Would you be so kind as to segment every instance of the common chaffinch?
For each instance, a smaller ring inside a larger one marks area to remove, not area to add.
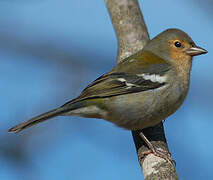
[[[195,45],[192,39],[184,32],[178,29],[168,29],[160,34],[150,41],[147,44],[144,48],[135,54],[127,58],[117,65],[110,71],[97,79],[84,89],[80,96],[68,102],[62,106],[21,123],[10,129],[9,132],[18,132],[33,125],[57,116],[63,116],[67,115],[80,116],[91,118],[99,118],[104,119],[126,129],[133,130],[143,129],[157,124],[175,112],[183,102],[188,92],[190,77],[190,72],[192,64],[192,60],[193,56],[199,55],[207,53],[207,51]]]

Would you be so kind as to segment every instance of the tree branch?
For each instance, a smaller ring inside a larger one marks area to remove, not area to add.
[[[117,63],[121,62],[122,60],[131,55],[142,49],[149,39],[149,37],[145,23],[137,0],[105,0],[106,5],[108,9],[116,34],[118,41],[118,48]],[[132,131],[134,141],[137,151],[139,162],[141,166],[145,179],[146,180],[157,180],[161,179],[166,180],[177,180],[178,178],[174,166],[170,163],[159,157],[157,157],[152,154],[147,155],[143,158],[142,154],[148,149],[145,144],[140,137],[139,134],[142,130],[137,131]],[[164,132],[163,124],[161,123],[153,127],[144,129],[143,128],[143,132],[155,147],[163,150],[169,152]]]
[[[117,63],[128,57],[133,54],[142,49],[149,39],[149,37],[145,23],[138,4],[137,0],[105,0],[114,28],[118,41],[118,48]]]

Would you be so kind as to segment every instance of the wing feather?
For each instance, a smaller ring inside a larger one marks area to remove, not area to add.
[[[102,98],[116,96],[130,93],[134,93],[144,91],[146,91],[164,86],[166,84],[165,82],[161,83],[157,82],[154,82],[150,80],[147,80],[140,76],[123,73],[112,73],[110,74],[106,74],[97,79],[82,91],[82,93],[75,99],[66,103],[65,105],[76,102],[88,99],[98,98]]]
[[[94,81],[82,91],[82,93],[76,98],[68,102],[63,106],[67,105],[84,100],[89,99],[98,98],[102,98],[116,96],[130,93],[134,93],[158,88],[164,86],[167,82],[160,82],[156,80],[154,82],[153,77],[149,79],[147,77],[142,75],[153,75],[164,76],[172,67],[164,60],[152,53],[141,51],[128,58],[116,66],[109,72],[103,75]]]

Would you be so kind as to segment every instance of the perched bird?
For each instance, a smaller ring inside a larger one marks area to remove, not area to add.
[[[207,51],[195,45],[192,39],[184,32],[178,29],[168,29],[149,41],[145,47],[135,54],[127,58],[117,65],[110,71],[97,79],[84,89],[80,96],[68,102],[62,106],[21,123],[10,129],[9,132],[18,132],[33,125],[57,116],[64,116],[69,115],[86,117],[91,118],[99,118],[104,119],[126,129],[133,130],[138,130],[153,126],[166,118],[177,110],[183,102],[188,92],[190,79],[190,74],[193,56],[195,56],[207,53]]]

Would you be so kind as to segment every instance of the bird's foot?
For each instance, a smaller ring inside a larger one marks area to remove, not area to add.
[[[151,154],[153,154],[158,157],[162,158],[168,162],[172,163],[172,165],[176,166],[176,162],[171,158],[171,154],[167,151],[165,151],[161,149],[155,148],[151,148],[153,149],[149,149],[146,151],[142,152],[142,157],[140,158],[143,158],[148,155]]]
[[[147,145],[149,149],[150,150],[145,151],[142,153],[142,157],[140,158],[144,158],[147,155],[152,153],[153,154],[158,157],[165,159],[166,161],[171,163],[171,164],[175,166],[176,164],[176,162],[171,158],[171,154],[167,151],[160,149],[155,148],[153,145],[146,137],[142,132],[140,132],[140,136],[144,141]]]

